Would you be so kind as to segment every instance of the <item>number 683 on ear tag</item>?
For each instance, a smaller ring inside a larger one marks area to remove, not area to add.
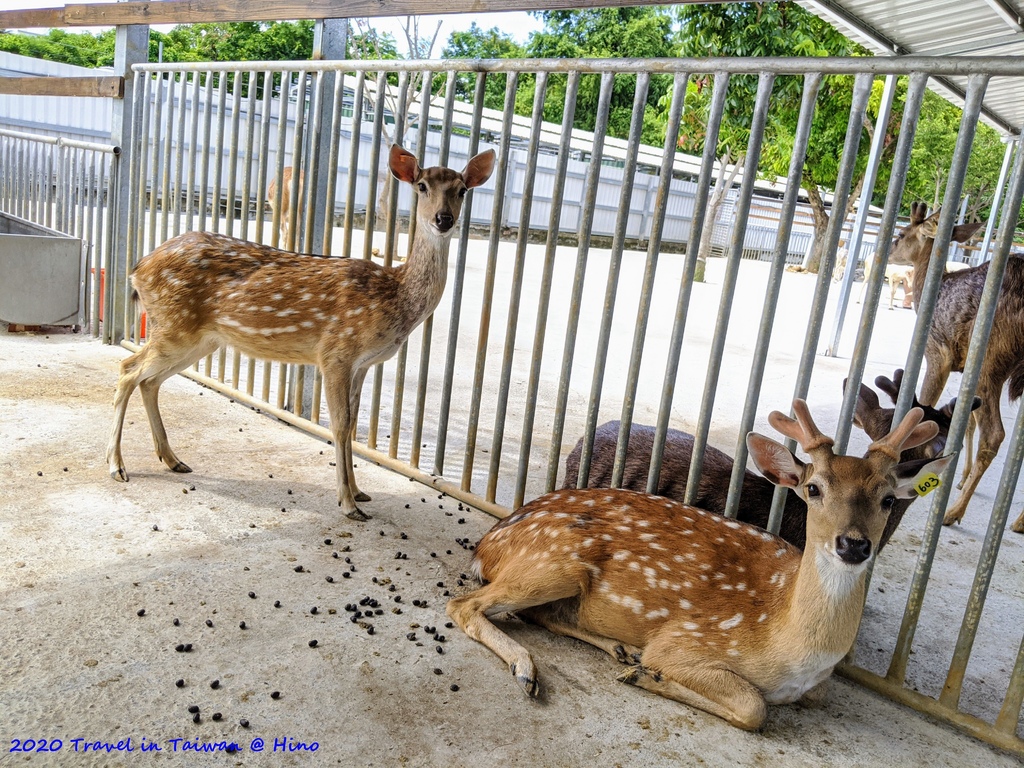
[[[937,474],[930,472],[918,477],[914,484],[914,489],[920,497],[926,495],[937,489],[941,484],[941,480]]]

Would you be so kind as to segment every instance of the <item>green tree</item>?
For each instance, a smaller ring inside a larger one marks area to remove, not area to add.
[[[0,31],[0,51],[36,58],[87,67],[112,66],[114,58],[115,36],[112,29],[99,34],[79,33],[69,33],[62,29],[51,29],[44,35],[6,32]]]
[[[672,32],[672,15],[663,7],[632,7],[595,9],[576,11],[563,10],[537,12],[546,24],[542,31],[532,33],[525,49],[528,56],[542,58],[650,58],[675,56],[677,49]],[[609,116],[609,135],[625,139],[631,122],[636,77],[615,77]],[[671,76],[655,76],[651,78],[647,99],[649,118],[645,120],[642,141],[660,146],[664,139],[664,127],[654,116],[660,109],[658,105],[671,88]],[[595,125],[601,78],[595,74],[581,77],[573,127],[592,131]],[[566,76],[557,74],[550,76],[543,119],[556,123],[561,121],[565,102]],[[534,94],[533,77],[522,77],[516,112],[527,114],[531,113]]]
[[[496,27],[486,30],[481,29],[474,21],[469,30],[452,32],[442,53],[443,58],[458,59],[490,59],[523,58],[524,50],[513,38]],[[507,76],[503,74],[492,74],[487,77],[485,88],[484,106],[491,109],[502,110],[504,106],[504,98]],[[471,101],[475,92],[475,73],[458,73],[456,83],[456,96],[464,101]]]
[[[864,52],[822,20],[791,2],[680,6],[676,9],[681,26],[680,47],[683,56],[840,56]],[[823,82],[804,171],[804,183],[815,216],[815,240],[810,267],[816,269],[824,243],[822,237],[828,225],[829,212],[823,201],[823,188],[835,183],[851,98],[852,78],[829,77]],[[775,82],[759,171],[772,177],[787,174],[803,82],[802,77],[780,75]],[[744,162],[757,86],[756,76],[735,76],[730,79],[726,108],[718,141],[719,158],[723,165]],[[688,108],[684,114],[684,148],[695,152],[703,149],[707,108],[712,92],[710,78],[698,77],[688,94]],[[710,237],[730,182],[724,188],[717,184],[708,208],[707,223],[699,250],[700,262],[698,278],[710,249]]]

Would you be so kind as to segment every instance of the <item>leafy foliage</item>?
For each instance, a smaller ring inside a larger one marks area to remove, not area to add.
[[[521,58],[525,55],[523,48],[509,35],[494,27],[488,30],[482,30],[474,21],[469,30],[452,32],[442,54],[443,58],[462,59],[488,59]],[[503,74],[487,76],[485,88],[484,106],[491,109],[502,110],[504,106],[504,98],[507,77]],[[470,102],[474,96],[476,76],[471,73],[458,73],[456,81],[456,96],[464,101]]]
[[[106,67],[113,65],[115,45],[115,32],[111,29],[95,35],[87,33],[69,33],[62,29],[52,29],[45,35],[35,35],[0,31],[0,51],[58,62],[87,67]]]

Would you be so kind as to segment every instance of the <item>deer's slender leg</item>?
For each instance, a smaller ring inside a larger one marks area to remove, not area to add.
[[[179,343],[167,348],[159,335],[137,352],[124,359],[120,364],[120,373],[114,399],[115,417],[107,447],[106,458],[111,476],[124,483],[129,479],[121,452],[121,441],[124,421],[129,400],[135,388],[148,379],[179,371],[209,352],[208,345],[200,343],[193,344]],[[161,422],[158,427],[163,431]]]
[[[700,709],[722,718],[737,727],[747,730],[755,730],[761,727],[767,714],[767,704],[758,689],[745,679],[728,669],[696,661],[702,657],[689,658],[686,653],[655,640],[644,652],[642,663],[629,669],[618,677],[619,681],[643,688],[651,692]]]
[[[214,351],[219,346],[214,342],[205,344],[199,349],[191,351],[190,355],[184,356],[175,364],[158,374],[139,381],[139,387],[151,428],[155,448],[158,458],[174,472],[187,473],[193,470],[178,458],[170,446],[158,407],[158,399],[159,389],[163,382]]]
[[[1011,525],[1011,529],[1013,532],[1020,533],[1024,534],[1024,509],[1018,517]]]
[[[934,350],[926,349],[926,371],[924,379],[921,385],[921,395],[919,399],[921,404],[935,407],[942,393],[952,369],[952,364],[948,356],[940,350]]]
[[[577,616],[578,600],[569,599],[517,611],[520,617],[545,628],[554,634],[575,638],[594,646],[610,655],[620,663],[627,664],[637,663],[641,657],[642,649],[615,639],[597,634],[579,626]]]
[[[352,425],[348,446],[349,458],[347,465],[349,473],[349,480],[354,499],[358,502],[372,501],[371,496],[360,490],[356,482],[354,470],[352,466],[352,458],[351,441],[355,440],[355,434],[358,420],[361,395],[363,385],[367,371],[365,367],[355,372],[350,395],[350,410]]]
[[[502,582],[492,582],[466,595],[454,598],[447,605],[446,612],[468,636],[483,644],[505,661],[520,687],[530,696],[536,696],[539,689],[536,668],[528,651],[488,620],[489,616],[512,611],[519,611],[553,601],[574,596],[579,593],[579,584],[544,578],[544,574],[526,574],[514,584],[507,585]]]
[[[976,426],[976,418],[973,411],[968,420],[967,427],[965,433],[963,446],[964,456],[964,465],[962,469],[962,475],[957,487],[963,489],[973,467],[974,459],[974,434]]]
[[[351,436],[352,420],[350,394],[353,378],[353,372],[348,364],[334,359],[321,364],[323,379],[323,390],[327,403],[335,446],[336,462],[336,473],[338,485],[338,503],[345,515],[353,520],[364,521],[370,519],[357,505],[350,486],[351,468]]]
[[[982,406],[974,412],[978,422],[979,439],[977,455],[972,465],[970,473],[963,485],[963,489],[953,506],[948,509],[943,520],[943,525],[950,525],[961,521],[973,494],[988,467],[994,459],[1005,436],[1005,430],[1002,423],[999,401],[1001,382],[995,392],[984,386],[979,387],[978,393],[982,400]]]

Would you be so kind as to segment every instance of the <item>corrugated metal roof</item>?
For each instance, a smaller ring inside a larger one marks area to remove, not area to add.
[[[878,55],[898,55],[902,54],[970,56],[975,55],[1024,57],[1024,33],[1021,22],[1024,11],[1024,3],[1016,0],[796,0],[800,5],[831,23],[844,34],[860,43]],[[1019,134],[1024,126],[1024,81],[1018,78],[992,78],[986,90],[984,120],[1002,132]],[[950,77],[944,81],[932,80],[932,87],[955,103],[962,105],[962,96],[967,86],[967,77]]]

